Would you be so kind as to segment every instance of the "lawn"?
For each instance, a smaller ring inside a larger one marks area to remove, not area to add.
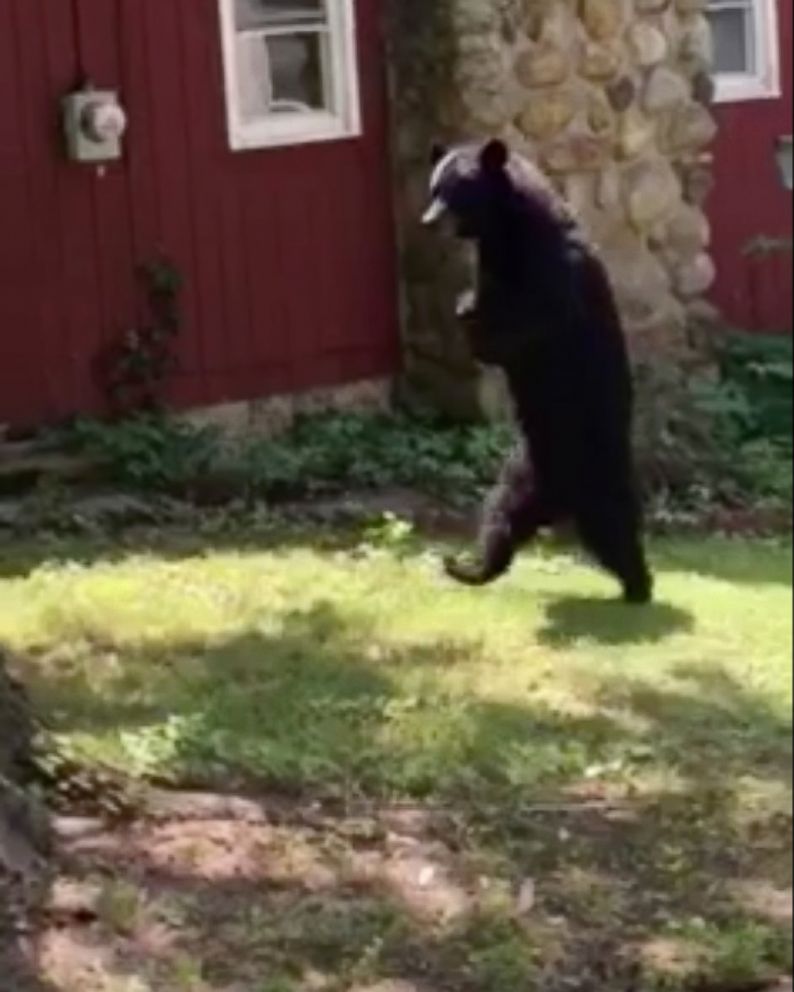
[[[484,591],[458,589],[441,577],[438,551],[391,523],[349,543],[319,533],[215,538],[173,535],[130,550],[84,544],[9,548],[0,567],[0,642],[14,653],[38,704],[68,751],[151,780],[262,797],[281,813],[264,823],[163,826],[135,824],[105,839],[103,862],[88,844],[80,872],[105,878],[92,946],[125,941],[99,969],[83,933],[78,963],[51,934],[43,957],[57,991],[302,992],[315,989],[417,992],[622,992],[734,987],[790,968],[791,805],[791,549],[781,543],[691,539],[656,544],[660,601],[648,610],[619,605],[609,581],[557,549],[527,556],[509,579]],[[171,938],[154,952],[143,936],[167,923]],[[218,870],[216,852],[233,848],[238,860]],[[191,856],[171,848],[193,830]]]

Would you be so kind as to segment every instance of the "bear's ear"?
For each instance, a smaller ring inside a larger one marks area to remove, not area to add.
[[[430,161],[431,166],[436,166],[447,156],[447,149],[439,143],[434,143],[431,150]]]
[[[510,159],[510,153],[506,144],[502,140],[495,139],[487,143],[482,149],[480,153],[480,164],[484,171],[494,173],[504,171]]]

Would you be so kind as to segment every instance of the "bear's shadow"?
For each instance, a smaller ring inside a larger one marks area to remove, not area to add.
[[[620,601],[588,597],[570,597],[551,603],[546,612],[546,624],[537,635],[540,643],[553,648],[563,648],[581,641],[590,641],[609,646],[648,644],[657,643],[676,634],[691,632],[695,625],[694,617],[689,611],[668,604],[658,603],[645,606],[630,606]]]

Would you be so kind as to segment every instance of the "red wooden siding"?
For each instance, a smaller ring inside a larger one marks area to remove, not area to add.
[[[716,188],[710,204],[718,278],[713,297],[729,321],[737,328],[754,331],[792,331],[792,263],[789,255],[749,259],[742,254],[748,243],[760,235],[791,238],[792,232],[792,194],[783,189],[776,171],[773,155],[776,138],[792,131],[792,0],[779,0],[784,92],[783,99],[722,105],[717,110],[721,130],[716,146]]]
[[[356,0],[365,127],[364,139],[259,152],[231,153],[227,143],[217,0],[0,0],[0,423],[32,424],[103,407],[92,366],[99,351],[137,321],[134,267],[165,249],[185,276],[184,329],[180,342],[181,371],[172,385],[171,400],[180,406],[198,406],[387,374],[397,368],[398,342],[394,239],[387,148],[386,95],[378,0]],[[84,74],[99,86],[120,89],[131,119],[124,160],[103,171],[66,162],[60,145],[60,99]]]

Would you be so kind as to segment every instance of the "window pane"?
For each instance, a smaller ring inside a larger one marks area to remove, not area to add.
[[[269,58],[265,38],[260,35],[248,35],[238,37],[238,49],[237,66],[241,117],[247,121],[255,121],[269,114],[272,101],[272,88]]]
[[[324,34],[314,33],[305,33],[290,35],[278,35],[267,38],[271,64],[273,101],[272,111],[312,111],[330,109],[326,96],[325,73],[325,55],[326,39]]]
[[[241,114],[244,120],[255,121],[276,113],[303,113],[333,109],[328,94],[326,66],[327,35],[319,32],[297,32],[292,34],[253,34],[241,35],[238,40],[238,71]]]
[[[714,36],[715,58],[715,68],[718,73],[738,73],[751,74],[755,72],[753,23],[751,13],[745,9],[736,9],[726,8],[713,10],[710,15]]]
[[[235,17],[238,30],[252,30],[270,27],[296,25],[321,22],[325,22],[325,0],[235,0]]]

